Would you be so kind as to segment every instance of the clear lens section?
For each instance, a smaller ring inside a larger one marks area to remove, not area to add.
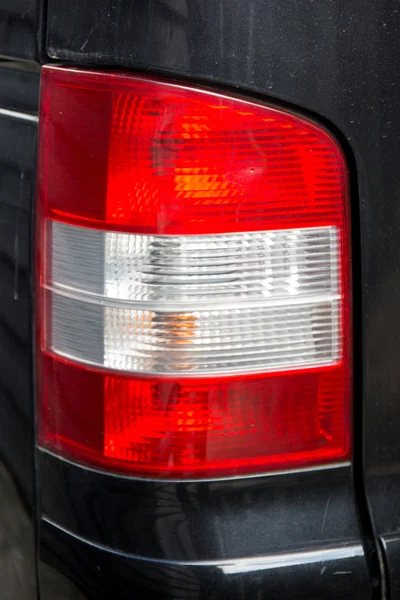
[[[51,232],[53,252],[52,280],[48,282],[48,297],[52,307],[51,349],[57,353],[79,361],[115,369],[145,373],[191,375],[262,372],[334,364],[341,359],[339,262],[338,255],[338,233],[336,227],[328,227],[247,233],[195,236],[150,236],[97,231],[53,222]]]
[[[332,293],[337,291],[338,235],[336,227],[307,228],[234,234],[175,236],[138,235],[91,230],[53,222],[53,280],[55,284],[115,299],[139,302],[181,303],[194,302],[213,303],[217,301],[257,299]]]
[[[53,295],[53,350],[59,354],[81,361],[120,370],[151,373],[210,374],[225,372],[261,372],[302,366],[331,364],[337,360],[340,354],[338,335],[338,301],[275,307],[241,308],[172,313],[102,307],[99,315],[97,306],[59,295]],[[104,323],[104,343],[99,335]],[[94,309],[93,318],[88,318],[90,307]]]

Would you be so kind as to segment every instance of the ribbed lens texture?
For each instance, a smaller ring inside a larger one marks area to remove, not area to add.
[[[350,457],[351,307],[347,172],[343,156],[332,136],[309,121],[264,105],[142,77],[44,66],[41,95],[37,235],[37,370],[39,409],[39,441],[42,446],[86,465],[145,477],[208,478],[344,461]]]
[[[317,303],[311,306],[303,305],[263,308],[198,311],[191,313],[157,313],[149,311],[96,307],[63,296],[53,295],[53,311],[52,350],[62,356],[102,367],[128,371],[159,374],[202,375],[209,374],[267,372],[279,369],[333,364],[341,358],[341,346],[338,337],[339,316],[337,303]]]
[[[340,291],[337,230],[333,227],[200,236],[149,236],[104,232],[98,232],[54,222],[52,226],[52,247],[56,249],[52,266],[53,313],[52,348],[58,354],[92,364],[127,371],[168,374],[207,374],[265,372],[280,369],[333,364],[341,358],[339,309],[338,302]]]
[[[40,439],[45,446],[79,461],[107,469],[156,477],[213,477],[225,474],[240,474],[326,462],[342,459],[349,442],[343,423],[343,404],[339,399],[348,393],[342,369],[329,369],[323,372],[310,370],[284,375],[183,380],[163,378],[129,377],[88,369],[45,355],[42,363],[43,375],[53,385],[44,387],[42,399],[46,417],[46,437]]]
[[[237,234],[173,236],[136,235],[98,231],[52,222],[53,256],[52,272],[54,284],[90,293],[97,293],[116,300],[178,304],[189,306],[195,304],[255,300],[330,294],[339,291],[339,249],[338,230],[334,227],[280,230]]]
[[[57,89],[44,86],[42,97],[44,104],[42,116],[51,118],[51,127],[46,130],[46,151],[49,157],[46,192],[51,201],[47,204],[48,216],[70,222],[115,230],[162,234],[199,234],[341,224],[343,213],[343,190],[346,183],[346,172],[340,151],[330,137],[310,122],[280,111],[241,100],[145,79],[95,73],[73,73],[55,69],[44,72],[44,79],[57,80]]]
[[[190,303],[202,302],[206,303],[225,302],[240,298],[244,300],[323,293],[331,288],[333,279],[337,284],[337,273],[332,273],[332,268],[337,270],[338,235],[335,227],[283,230],[252,233],[193,236],[136,236],[127,234],[105,233],[106,295],[118,299]]]

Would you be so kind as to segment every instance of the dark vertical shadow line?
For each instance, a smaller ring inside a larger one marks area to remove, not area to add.
[[[342,146],[348,163],[350,178],[350,189],[351,235],[353,300],[352,307],[353,329],[353,444],[354,486],[360,518],[360,527],[362,532],[365,554],[369,569],[374,600],[386,600],[386,569],[384,565],[383,553],[375,529],[366,488],[364,456],[365,431],[363,386],[362,375],[362,355],[363,307],[362,298],[363,287],[361,263],[361,229],[360,202],[356,161],[345,137],[338,132],[334,132]]]

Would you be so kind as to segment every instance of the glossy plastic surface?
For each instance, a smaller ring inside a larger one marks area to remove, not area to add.
[[[333,137],[309,121],[274,108],[201,89],[123,74],[47,67],[43,68],[40,119],[37,228],[39,309],[37,313],[38,349],[39,443],[57,453],[100,468],[153,477],[210,477],[243,474],[335,462],[350,458],[351,314],[348,184],[345,159]],[[287,269],[291,284],[273,294],[270,289]],[[308,266],[304,278],[297,264],[285,269],[295,256]],[[93,255],[90,268],[92,281],[83,276],[85,261]],[[117,289],[129,286],[134,297],[120,298]],[[140,289],[147,282],[159,294],[155,298]],[[247,291],[246,277],[256,287],[253,295]],[[252,270],[255,261],[261,282]],[[144,234],[155,234],[144,244]]]
[[[48,65],[42,69],[38,192],[41,216],[94,228],[153,234],[200,234],[241,232],[331,225],[341,229],[346,244],[348,197],[346,163],[339,146],[329,133],[306,120],[271,107],[192,86],[177,85],[165,80],[152,80],[134,75],[52,67]]]
[[[344,428],[343,396],[345,392],[340,371],[334,368],[313,369],[288,375],[253,376],[230,378],[209,378],[193,380],[126,376],[111,371],[105,373],[44,355],[40,375],[53,384],[40,387],[42,406],[39,442],[45,447],[66,457],[108,470],[158,478],[195,478],[242,474],[279,469],[295,464],[299,466],[344,461],[349,455],[349,441]]]
[[[157,376],[193,377],[261,373],[333,365],[343,358],[342,305],[348,293],[342,286],[341,265],[347,258],[338,227],[315,227],[215,235],[155,236],[106,232],[49,221],[45,234],[50,264],[46,264],[43,285],[49,306],[45,347],[58,355],[96,367]]]

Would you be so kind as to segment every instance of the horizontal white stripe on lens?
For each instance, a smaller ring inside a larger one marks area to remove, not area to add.
[[[338,292],[338,230],[334,227],[296,229],[247,233],[194,236],[151,236],[99,231],[53,222],[52,227],[52,285],[115,299],[139,302],[190,303],[247,300],[303,296]]]
[[[339,238],[337,228],[329,227],[248,233],[195,236],[150,236],[99,231],[52,222],[50,237],[52,244],[51,279],[45,282],[52,315],[52,326],[49,343],[53,352],[77,361],[112,369],[141,373],[189,376],[216,374],[263,372],[335,364],[341,359],[340,292],[338,248]]]
[[[260,372],[304,366],[331,364],[338,361],[341,351],[338,335],[338,302],[263,309],[208,310],[184,313],[171,313],[109,308],[54,294],[52,298],[52,350],[61,355],[82,362],[114,369],[162,374],[181,373],[214,374],[220,372]]]

